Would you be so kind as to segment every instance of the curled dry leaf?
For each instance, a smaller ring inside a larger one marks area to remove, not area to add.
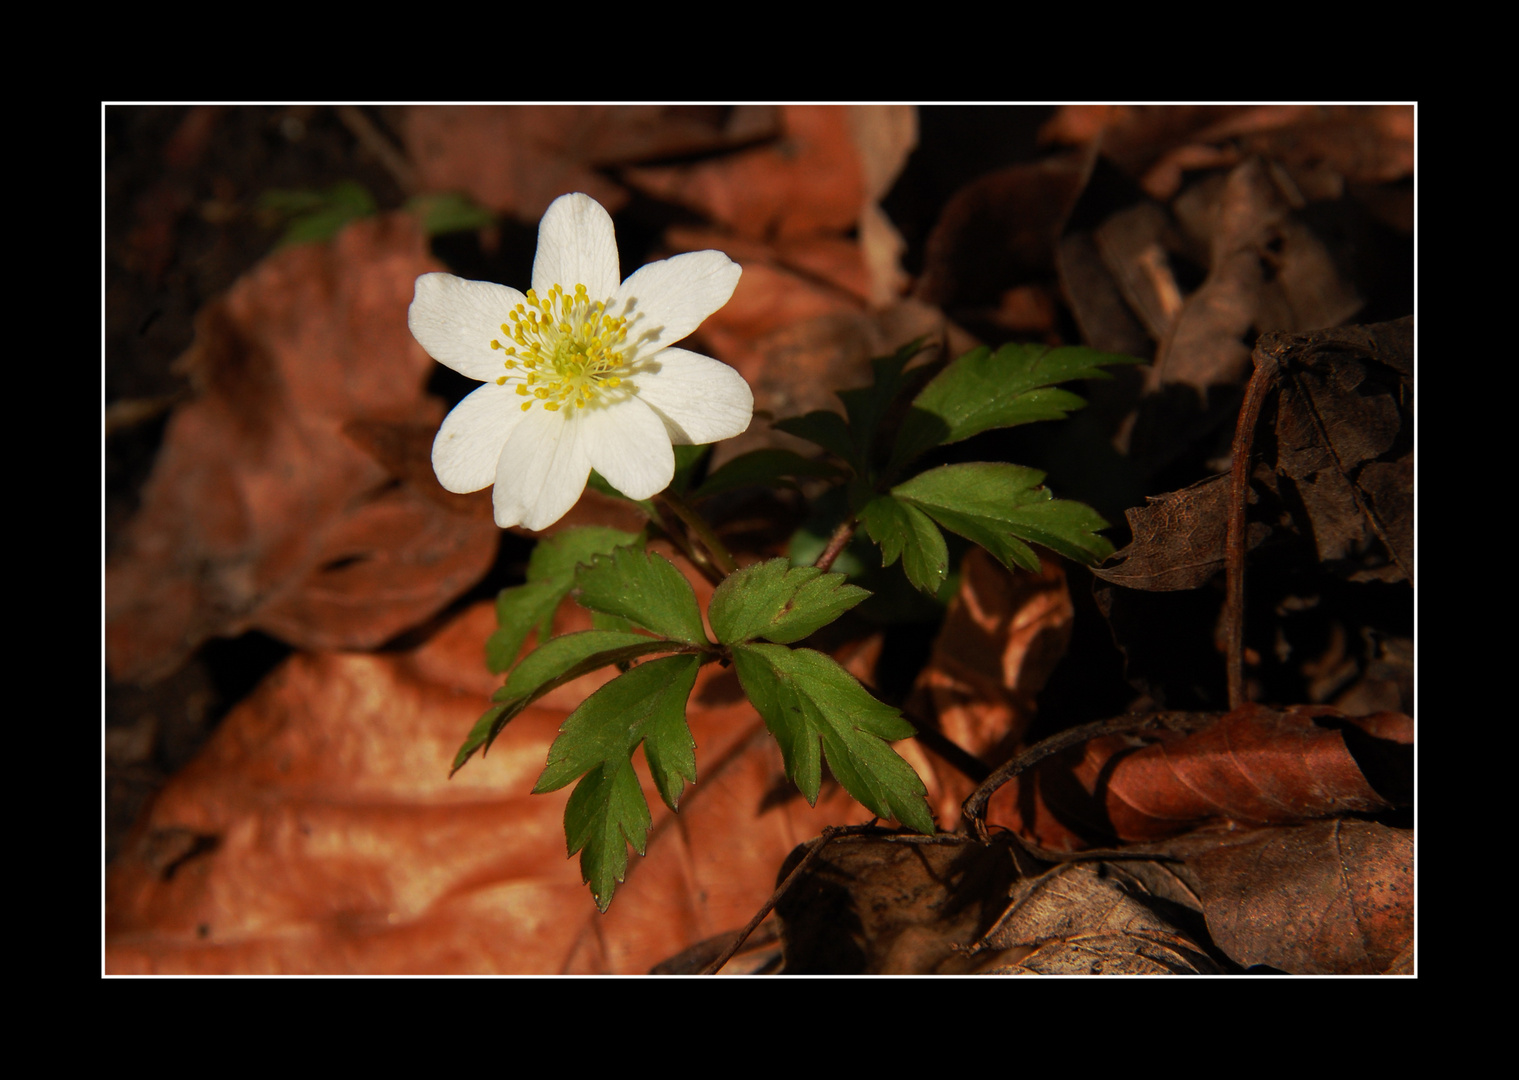
[[[1107,736],[1055,757],[1006,785],[992,798],[988,820],[1007,827],[1049,850],[1072,851],[1117,840],[1140,842],[1175,836],[1209,825],[1292,823],[1350,813],[1371,813],[1389,809],[1411,792],[1413,721],[1400,713],[1350,718],[1328,707],[1299,707],[1279,712],[1251,703],[1190,734],[1167,730],[1149,745],[1133,737]]]
[[[431,475],[382,465],[381,442],[404,452],[407,431],[436,428],[443,409],[423,391],[433,365],[406,330],[405,311],[416,275],[435,268],[414,218],[397,215],[357,222],[328,244],[300,245],[272,255],[201,312],[194,344],[182,361],[200,390],[197,399],[175,411],[139,511],[111,552],[106,579],[106,661],[116,679],[149,681],[171,671],[206,638],[259,628],[304,648],[370,648],[427,619],[479,579],[493,560],[499,535],[472,501],[439,499]]]
[[[654,820],[646,858],[631,858],[628,878],[607,916],[601,916],[565,848],[562,820],[568,789],[546,796],[529,796],[560,724],[611,671],[596,673],[552,692],[511,722],[488,754],[447,780],[452,755],[500,682],[483,667],[483,643],[494,627],[492,604],[471,607],[415,652],[370,655],[330,653],[295,655],[230,715],[199,757],[165,787],[108,873],[106,969],[113,972],[536,973],[577,972],[641,973],[688,946],[742,926],[774,888],[776,868],[796,845],[831,824],[866,822],[871,815],[830,782],[813,810],[785,780],[782,758],[729,670],[703,667],[687,713],[698,750],[698,780],[670,815],[638,755],[635,761]],[[558,616],[558,632],[589,628],[589,614],[567,603]]]

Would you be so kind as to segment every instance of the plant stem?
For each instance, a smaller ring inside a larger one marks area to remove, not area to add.
[[[857,521],[852,515],[839,525],[831,536],[826,547],[814,564],[817,569],[827,572],[837,558],[849,544],[857,528]]]
[[[680,496],[672,490],[667,489],[655,498],[669,508],[701,542],[711,560],[711,564],[723,578],[731,574],[738,568],[733,557],[706,521]]]

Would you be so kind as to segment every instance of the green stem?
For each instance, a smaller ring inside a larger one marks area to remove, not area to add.
[[[673,512],[701,542],[711,559],[711,563],[721,576],[725,577],[736,571],[737,566],[731,554],[706,521],[680,496],[672,490],[667,489],[655,497]]]

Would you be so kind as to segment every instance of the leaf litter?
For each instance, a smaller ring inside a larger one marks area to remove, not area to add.
[[[1091,388],[1092,407],[1070,424],[1101,427],[1126,457],[1117,511],[1176,488],[1130,521],[1134,541],[1105,570],[1109,619],[1129,667],[1141,729],[1081,744],[1007,783],[990,802],[991,847],[961,835],[914,839],[867,832],[833,838],[792,891],[823,890],[831,917],[783,899],[742,969],[956,972],[1412,971],[1412,700],[1407,683],[1413,624],[1344,598],[1412,586],[1412,323],[1323,331],[1387,301],[1342,238],[1406,234],[1412,131],[1397,109],[1066,109],[1053,114],[1044,134],[1077,150],[1042,173],[983,182],[929,247],[915,295],[878,308],[881,238],[847,238],[888,189],[868,164],[802,217],[788,217],[797,185],[822,180],[828,169],[786,171],[764,142],[789,128],[801,147],[839,118],[786,110],[580,115],[592,137],[567,151],[633,191],[681,200],[713,224],[669,228],[666,251],[725,246],[746,269],[728,324],[704,328],[712,353],[738,366],[781,416],[834,406],[829,391],[865,382],[865,358],[892,350],[910,326],[1025,327],[1059,344],[1055,312],[1069,310],[1090,347],[1162,358],[1149,374]],[[601,675],[549,693],[507,729],[490,769],[439,788],[455,739],[493,687],[478,648],[493,627],[483,604],[449,621],[419,648],[371,656],[318,651],[294,656],[229,722],[141,823],[108,882],[108,966],[111,970],[284,971],[644,971],[700,942],[728,942],[768,892],[783,854],[830,824],[870,819],[825,774],[817,811],[779,792],[780,761],[728,672],[702,669],[689,718],[702,755],[677,817],[654,798],[647,858],[634,860],[626,893],[605,917],[562,918],[582,892],[557,827],[565,795],[525,797],[557,728]],[[991,768],[1082,717],[1060,665],[1071,596],[1045,559],[1034,591],[993,564],[963,563],[960,594],[908,713],[945,730]],[[1251,697],[1306,705],[1234,709],[1198,670],[1227,616],[1221,595],[1236,490],[1227,474],[1186,488],[1226,455],[1251,356],[1276,366],[1262,382],[1241,551],[1251,569],[1242,649]],[[399,404],[343,418],[337,430],[392,490],[415,489],[424,415]],[[926,780],[941,829],[976,783],[923,744],[896,744]],[[779,186],[758,230],[723,217],[742,205],[723,185],[759,184],[768,169]],[[369,648],[393,634],[381,624],[323,639],[269,617],[265,625],[309,648]],[[1144,669],[1135,645],[1198,640],[1187,672]],[[1057,211],[1023,225],[998,186],[1044,191]],[[158,632],[157,671],[172,667],[206,630]],[[535,196],[522,187],[476,200],[529,221]],[[1132,607],[1135,596],[1189,597],[1190,622]],[[591,493],[570,523],[628,526]],[[316,565],[340,574],[359,549],[348,543]],[[992,220],[1003,241],[989,263],[975,252]],[[854,651],[856,675],[870,682],[878,647]],[[195,616],[212,633],[235,633],[244,622]],[[638,162],[685,152],[700,160],[676,167]],[[474,123],[538,123],[508,110]],[[398,128],[443,120],[420,108]],[[559,628],[582,617],[564,603]],[[447,510],[442,491],[419,498]]]

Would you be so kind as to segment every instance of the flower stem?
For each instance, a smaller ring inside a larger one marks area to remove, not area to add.
[[[712,565],[723,578],[731,574],[738,568],[733,557],[706,521],[679,495],[672,490],[667,489],[655,497],[673,512],[700,541],[710,558]]]
[[[857,527],[857,521],[852,515],[839,525],[832,534],[825,549],[813,565],[818,569],[827,572],[852,539]]]

